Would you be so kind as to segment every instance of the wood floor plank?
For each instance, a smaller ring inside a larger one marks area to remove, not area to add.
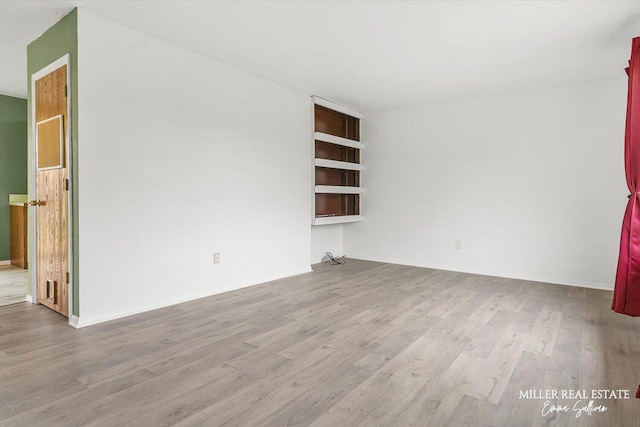
[[[447,425],[461,427],[486,427],[486,420],[490,415],[494,409],[494,406],[487,402],[467,395],[464,395],[456,407],[454,408],[450,417],[446,422]]]
[[[4,306],[19,303],[24,303],[27,291],[28,274],[28,270],[9,265],[0,265],[0,306]]]
[[[336,417],[328,413],[324,413],[313,422],[308,426],[312,427],[350,427],[353,425],[349,423]]]
[[[533,351],[537,351],[548,357],[552,354],[562,317],[562,311],[556,310],[545,304],[542,309],[531,334],[534,339],[528,341],[528,345],[527,349]]]
[[[534,420],[539,418],[541,422],[548,422],[549,419],[541,416],[543,402],[535,399],[520,399],[519,393],[526,390],[542,390],[546,388],[541,376],[546,370],[550,359],[538,353],[524,351],[521,356],[503,393],[504,398],[496,405],[494,410],[488,415],[486,425],[496,426],[529,426],[533,424]]]
[[[252,383],[256,379],[249,374],[223,364],[202,372],[188,382],[181,382],[173,388],[170,395],[161,395],[155,400],[149,399],[143,404],[129,406],[90,425],[103,426],[127,425],[132,420],[136,420],[137,425],[146,426],[171,425],[181,421],[229,395],[233,395]]]

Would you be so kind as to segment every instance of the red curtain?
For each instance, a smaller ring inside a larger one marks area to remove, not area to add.
[[[634,316],[640,316],[640,37],[636,37],[632,41],[631,59],[629,61],[629,66],[626,70],[628,75],[628,94],[625,135],[625,163],[626,179],[630,194],[623,221],[619,255],[612,309],[616,312]]]

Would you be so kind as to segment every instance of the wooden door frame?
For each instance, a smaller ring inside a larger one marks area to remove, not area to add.
[[[67,69],[66,76],[67,95],[66,104],[65,143],[65,160],[68,171],[69,183],[67,214],[68,227],[68,257],[69,267],[68,303],[69,310],[68,321],[71,326],[78,327],[78,317],[73,314],[73,284],[74,280],[73,267],[76,261],[73,256],[74,243],[73,238],[73,170],[71,140],[72,125],[71,108],[71,84],[70,55],[66,54],[34,73],[30,76],[31,94],[31,132],[32,137],[30,143],[34,153],[32,161],[32,183],[30,189],[34,199],[37,194],[37,143],[36,138],[37,134],[36,105],[36,81],[56,70],[66,65]],[[30,260],[29,264],[32,287],[32,304],[39,304],[37,296],[37,277],[38,273],[37,256],[37,219],[38,211],[36,207],[33,211],[33,219],[28,226],[33,237],[29,250]]]

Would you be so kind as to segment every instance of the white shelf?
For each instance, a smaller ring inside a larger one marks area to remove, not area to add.
[[[357,118],[361,120],[365,117],[363,113],[348,107],[343,106],[317,96],[312,96],[313,101],[315,105],[319,105],[332,110],[337,111],[350,116]]]
[[[365,169],[361,164],[357,163],[346,162],[317,158],[315,158],[315,166],[330,168],[337,169],[348,170],[361,171]]]
[[[364,189],[360,187],[340,186],[316,185],[315,188],[315,194],[321,193],[342,194],[362,194]]]
[[[364,216],[360,215],[346,215],[344,216],[330,216],[324,217],[314,218],[313,225],[319,225],[334,224],[355,222],[362,221]]]
[[[349,139],[328,134],[320,132],[315,132],[314,135],[315,140],[321,141],[348,147],[362,150],[365,146],[361,142]]]

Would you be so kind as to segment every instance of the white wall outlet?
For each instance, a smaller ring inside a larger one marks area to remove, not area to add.
[[[462,248],[462,241],[460,240],[455,240],[455,249],[457,250],[461,250]]]
[[[213,260],[214,264],[216,264],[220,263],[220,254],[219,252],[215,252],[213,255]]]

